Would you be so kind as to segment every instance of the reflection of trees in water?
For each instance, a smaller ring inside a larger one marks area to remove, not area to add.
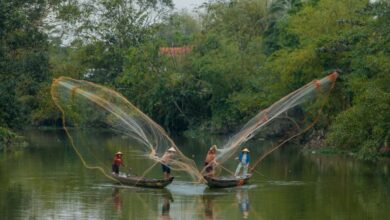
[[[316,188],[315,198],[318,202],[319,210],[324,211],[329,210],[338,210],[342,213],[349,209],[360,210],[351,214],[351,218],[355,217],[360,218],[362,213],[366,216],[373,219],[381,219],[383,215],[380,210],[389,206],[389,201],[390,191],[389,187],[390,181],[390,176],[387,171],[390,167],[390,161],[384,161],[377,163],[364,163],[355,159],[344,156],[335,156],[317,155],[311,153],[305,156],[305,174],[311,177],[316,176],[315,180]],[[339,198],[335,199],[330,200],[330,198]],[[316,169],[311,168],[314,166]]]
[[[21,208],[24,211],[26,220],[31,218],[34,219],[37,217],[33,210],[33,202],[30,196],[26,196],[26,193],[21,184],[9,184],[5,185],[2,182],[0,192],[0,219],[16,219],[21,218],[20,212]]]
[[[100,199],[98,203],[93,197],[106,196],[104,191],[94,191],[88,187],[82,187],[90,184],[96,176],[87,176],[86,171],[79,162],[79,159],[74,156],[74,152],[61,142],[51,142],[51,147],[41,146],[31,151],[25,151],[19,152],[14,159],[13,154],[1,155],[0,164],[0,219],[40,219],[46,217],[54,218],[83,219],[88,218],[88,216],[100,216],[104,215],[103,208],[105,204]],[[38,137],[44,140],[46,136]],[[53,141],[50,137],[47,141]],[[85,196],[92,195],[92,190],[94,196]]]
[[[95,175],[84,168],[72,150],[62,143],[50,142],[52,147],[45,148],[33,151],[25,151],[12,156],[3,154],[0,163],[0,181],[2,189],[0,193],[0,219],[35,218],[48,216],[75,219],[91,218],[102,219],[159,219],[163,214],[163,206],[167,207],[168,202],[164,197],[161,190],[154,190],[128,187],[120,188],[117,195],[114,188],[100,187],[111,183],[99,175]],[[300,154],[298,148],[283,147],[263,160],[259,169],[266,177],[283,182],[287,184],[291,181],[301,181],[300,185],[273,185],[273,182],[262,182],[255,176],[252,182],[260,186],[255,189],[249,188],[248,193],[250,206],[248,219],[261,219],[258,214],[262,214],[265,219],[288,219],[292,216],[303,214],[308,218],[325,218],[332,219],[337,214],[353,219],[359,219],[364,217],[368,219],[385,219],[388,214],[384,211],[390,204],[390,183],[389,162],[379,162],[375,164],[368,164],[344,157],[330,156],[322,156],[310,154],[306,156]],[[169,201],[169,217],[175,219],[240,219],[241,214],[236,196],[238,190],[245,190],[245,187],[226,190],[206,191],[204,196],[178,196],[174,194],[175,202]],[[116,204],[121,206],[120,216],[115,210]],[[143,160],[137,160],[130,166],[135,166]],[[108,162],[111,163],[111,154],[108,154]],[[209,195],[218,193],[223,195]],[[118,196],[119,200],[114,197]]]

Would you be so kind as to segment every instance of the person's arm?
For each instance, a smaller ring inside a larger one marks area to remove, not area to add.
[[[160,161],[164,164],[166,164],[168,159],[168,156],[166,151],[161,158]]]
[[[150,158],[157,161],[161,160],[162,159],[158,157],[155,149],[153,148],[152,147],[150,154],[149,153],[149,158]]]
[[[156,155],[156,151],[153,147],[151,150],[150,156],[153,157],[157,156]]]

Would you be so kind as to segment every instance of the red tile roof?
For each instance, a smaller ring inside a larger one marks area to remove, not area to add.
[[[175,56],[179,56],[184,55],[192,51],[192,47],[161,47],[159,51],[160,51],[161,54]]]

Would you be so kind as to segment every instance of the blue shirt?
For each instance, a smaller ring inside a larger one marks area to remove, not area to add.
[[[243,152],[240,152],[239,159],[240,162],[246,164],[247,166],[250,162],[250,154],[248,153],[244,153],[246,154],[245,157]]]

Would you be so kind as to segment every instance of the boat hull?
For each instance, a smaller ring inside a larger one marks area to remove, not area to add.
[[[235,176],[229,177],[214,177],[204,176],[205,181],[206,179],[206,184],[211,188],[220,188],[235,187],[247,184],[252,175],[250,174],[249,174],[245,177],[233,177]]]
[[[166,180],[164,179],[151,179],[142,177],[134,176],[125,176],[113,174],[110,176],[122,184],[127,185],[140,187],[153,188],[163,188],[170,184],[173,181],[174,177],[170,177],[172,178]]]

